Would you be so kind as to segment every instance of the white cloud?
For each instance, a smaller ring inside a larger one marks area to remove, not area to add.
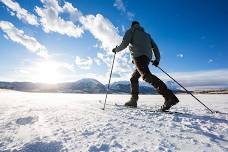
[[[72,64],[67,63],[59,61],[55,63],[58,65],[58,69],[60,70],[64,70],[65,72],[65,70],[73,72],[74,70],[74,65]]]
[[[114,72],[118,73],[123,76],[131,74],[133,71],[134,70],[132,62],[130,58],[130,55],[129,54],[125,54],[121,56],[118,58],[117,56],[117,62],[115,62],[114,71]]]
[[[95,38],[101,43],[100,47],[106,51],[102,52],[98,52],[96,57],[106,64],[108,68],[108,72],[111,67],[113,56],[113,54],[111,50],[117,45],[119,45],[122,39],[122,37],[118,34],[118,30],[117,29],[108,19],[104,17],[100,14],[95,15],[97,16],[91,15],[84,16],[80,18],[81,23],[83,24],[86,30],[90,31]],[[117,73],[123,77],[127,75],[131,72],[132,72],[133,68],[130,60],[129,53],[126,53],[126,51],[122,51],[116,55],[116,59],[114,67],[114,73]]]
[[[43,27],[46,32],[54,31],[63,34],[67,34],[68,36],[72,36],[69,34],[73,34],[73,32],[70,32],[72,28],[67,29],[67,25],[61,26],[61,22],[65,23],[65,21],[59,17],[59,14],[65,12],[69,13],[73,19],[73,21],[82,24],[83,27],[79,27],[76,29],[80,29],[82,34],[84,29],[88,31],[94,36],[94,38],[98,40],[99,47],[101,47],[105,51],[99,54],[103,54],[104,60],[98,57],[94,62],[100,65],[102,61],[108,66],[108,70],[111,65],[113,54],[111,51],[116,45],[120,44],[122,37],[118,34],[118,30],[108,19],[104,17],[100,14],[83,16],[81,12],[70,3],[64,1],[64,5],[62,8],[58,3],[58,1],[54,0],[41,0],[45,7],[42,9],[37,6],[36,11],[41,17],[41,23]],[[125,50],[116,56],[116,60],[115,68],[116,72],[121,73],[125,73],[129,72],[129,69],[132,69],[132,64],[126,66],[125,57]],[[85,65],[83,67],[84,60],[76,57],[79,64],[83,63],[80,68],[89,69],[89,66]],[[87,62],[92,63],[94,60],[87,58]],[[73,26],[69,27],[75,26],[73,22],[67,22]],[[74,34],[74,37],[80,36],[81,35]],[[128,68],[125,71],[124,68]]]
[[[213,59],[209,59],[208,62],[208,63],[212,63],[214,60]]]
[[[107,65],[110,65],[112,61],[111,62],[111,57],[110,57],[107,55],[103,53],[98,52],[97,54],[97,58],[103,62]]]
[[[65,11],[69,13],[70,13],[71,17],[75,19],[81,16],[81,13],[69,3],[67,2],[64,3],[66,4],[62,7],[59,5],[57,0],[41,0],[44,6],[44,8],[36,7],[35,10],[40,17],[40,22],[43,27],[43,30],[47,33],[51,32],[55,32],[72,37],[76,37],[74,38],[80,37],[83,33],[84,32],[82,28],[82,27],[79,26],[74,24],[72,21],[66,21],[59,16],[59,14],[64,12]]]
[[[64,2],[64,6],[60,6],[57,0],[40,0],[43,4],[43,8],[38,7],[37,6],[35,10],[39,16],[41,26],[42,26],[44,31],[48,33],[51,32],[57,32],[61,34],[70,36],[75,37],[80,37],[84,31],[84,30],[88,30],[98,41],[99,46],[97,44],[96,47],[100,47],[105,51],[99,54],[103,54],[103,60],[100,58],[94,59],[94,62],[99,65],[103,62],[108,66],[108,70],[111,65],[113,54],[111,51],[116,45],[120,44],[122,37],[118,34],[118,30],[108,19],[104,17],[100,14],[83,16],[83,14],[69,2]],[[122,74],[129,73],[130,69],[132,69],[132,65],[126,63],[127,58],[125,56],[125,50],[116,56],[116,62],[114,67],[115,73]],[[80,65],[80,68],[89,69],[90,65],[93,61],[89,56],[86,60],[76,57],[77,64]],[[70,15],[71,21],[66,21],[60,17],[61,13],[67,13]],[[81,23],[83,27],[76,26],[73,22]],[[30,50],[32,49],[28,45],[24,45]]]
[[[80,22],[82,23],[86,30],[89,30],[96,39],[101,42],[101,46],[104,50],[108,50],[110,53],[112,49],[113,48],[121,41],[121,37],[117,34],[118,32],[117,28],[115,28],[113,24],[106,18],[105,18],[100,14],[95,15],[97,16],[91,15],[84,16],[80,18]]]
[[[93,45],[94,48],[98,48],[99,46],[97,43]]]
[[[17,14],[13,13],[15,12],[9,11],[11,16],[15,16]]]
[[[39,25],[38,20],[37,22],[37,17],[34,15],[30,13],[19,5],[20,4],[16,2],[11,0],[1,0],[1,2],[5,4],[8,8],[12,10],[14,12],[10,12],[12,16],[13,15],[15,14],[17,17],[19,19],[29,24],[34,25]]]
[[[90,69],[90,68],[93,63],[93,61],[91,57],[83,58],[85,59],[78,57],[80,56],[76,56],[75,60],[75,64],[81,69]]]
[[[97,58],[93,58],[95,59],[93,60],[98,66],[101,65],[101,60]]]
[[[8,36],[4,34],[3,37],[8,40],[9,40]]]
[[[81,16],[83,15],[77,8],[73,7],[73,5],[71,3],[67,2],[66,1],[63,7],[63,9],[66,13],[67,11],[70,15],[71,20],[74,22],[78,21]]]
[[[133,13],[129,11],[127,11],[126,7],[123,1],[124,0],[115,0],[114,4],[112,5],[115,7],[120,11],[125,14],[126,14],[126,15],[130,21],[131,20],[134,18],[134,15],[135,17],[134,13]]]
[[[185,56],[181,53],[179,54],[177,54],[178,59],[179,58],[183,58]]]
[[[103,61],[107,65],[109,69],[113,55],[111,51],[115,46],[121,42],[122,38],[118,33],[118,29],[106,18],[100,14],[83,16],[81,12],[70,3],[64,1],[62,7],[57,0],[41,0],[43,7],[36,7],[35,10],[39,17],[39,21],[44,31],[48,33],[51,32],[55,32],[72,37],[76,38],[81,36],[85,30],[89,31],[94,37],[94,38],[98,40],[99,45],[95,46],[104,49],[103,56],[104,54],[105,59],[104,61],[98,58],[93,61],[99,66]],[[126,63],[124,61],[124,54],[127,53],[123,51],[116,56],[116,60],[115,69],[117,73],[121,71],[125,73],[122,67],[126,67]],[[64,13],[67,13],[70,17],[71,21],[67,21],[59,16]],[[28,44],[18,40],[16,42],[20,43],[30,50],[34,51],[34,49]],[[40,49],[47,49],[40,44]],[[83,66],[80,67],[88,69],[90,67],[81,65]],[[82,26],[75,25],[74,22],[81,24]],[[44,53],[41,51],[39,54],[44,56]],[[92,58],[89,63],[93,62]],[[79,63],[83,63],[84,59]]]
[[[126,8],[122,0],[115,0],[114,4],[112,5],[115,7],[119,10],[123,12],[126,12]]]
[[[24,32],[24,31],[17,29],[12,23],[5,21],[0,21],[0,27],[6,34],[8,39],[12,40],[13,41],[23,45],[24,46],[30,51],[37,54],[38,55],[42,57],[47,58],[48,56],[48,51],[45,46],[41,45],[34,37],[27,36]]]
[[[135,15],[135,14],[131,12],[127,12],[127,16],[129,20],[133,20],[133,19]]]
[[[228,69],[221,69],[219,70],[209,70],[205,71],[187,72],[181,72],[169,73],[172,77],[184,86],[187,87],[193,88],[195,89],[203,87],[206,88],[211,88],[228,86],[228,76],[227,78],[228,73]],[[166,81],[171,80],[164,74],[160,74],[159,77]]]

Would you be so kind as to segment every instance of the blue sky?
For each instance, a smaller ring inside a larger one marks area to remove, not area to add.
[[[87,77],[95,78],[104,83],[107,82],[111,62],[113,55],[110,50],[115,46],[119,44],[124,33],[129,27],[132,20],[138,20],[145,29],[153,38],[158,44],[161,54],[161,67],[168,71],[176,78],[187,86],[219,86],[228,85],[228,81],[226,77],[228,73],[228,63],[227,59],[228,53],[228,8],[228,2],[224,0],[217,1],[213,0],[191,1],[193,0],[162,0],[158,1],[152,0],[139,1],[133,0],[108,0],[110,1],[90,0],[36,0],[27,2],[22,0],[0,0],[0,81],[23,81],[46,82],[54,83],[56,82],[75,81],[82,78]],[[118,54],[114,69],[113,81],[124,80],[128,80],[134,68],[132,64],[128,49]],[[152,66],[150,66],[151,71],[165,80],[169,80],[159,70]]]

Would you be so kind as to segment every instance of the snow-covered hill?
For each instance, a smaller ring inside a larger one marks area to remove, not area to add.
[[[105,86],[101,83],[95,79],[86,78],[84,79],[78,80],[77,82],[73,83],[69,83],[69,87],[71,90],[75,90],[87,93],[104,93],[106,90]]]
[[[176,106],[172,108],[172,111],[178,111],[184,114],[175,114],[155,113],[147,111],[142,111],[138,109],[129,109],[112,106],[115,102],[122,104],[129,98],[129,95],[109,95],[105,112],[100,109],[104,106],[97,101],[104,100],[105,95],[101,94],[97,95],[85,94],[37,93],[28,93],[8,91],[0,92],[0,151],[9,152],[13,151],[28,152],[54,152],[67,151],[72,152],[83,151],[96,152],[100,151],[127,152],[141,152],[150,151],[161,152],[165,151],[170,152],[174,151],[189,152],[195,151],[200,152],[204,151],[209,152],[228,152],[228,95],[196,95],[211,108],[221,111],[222,113],[211,114],[207,111],[198,103],[188,95],[178,95],[181,102]],[[163,102],[162,97],[157,95],[140,95],[139,108],[146,108],[157,109]]]
[[[178,91],[180,87],[173,81],[167,81],[166,84],[169,89],[174,91]]]
[[[115,82],[111,83],[110,87],[110,91],[113,93],[130,93],[131,91],[131,86],[129,81],[117,81],[119,82]],[[145,83],[144,83],[140,81],[139,86],[139,90],[140,94],[155,94],[157,93],[154,88],[152,88],[149,84]]]
[[[52,92],[73,93],[106,93],[106,89],[108,85],[104,85],[100,82],[95,79],[87,78],[83,79],[82,79],[75,82],[71,82],[55,84],[36,83],[28,82],[0,82],[0,88],[3,89],[10,89],[19,91],[36,92]],[[131,91],[130,86],[130,82],[128,81],[117,81],[119,82],[115,82],[111,83],[110,88],[110,93],[130,93]],[[147,83],[145,82],[140,81],[139,86],[139,92],[142,94],[155,94],[157,93],[153,87]],[[167,86],[172,90],[176,92],[182,92],[182,91],[178,89],[176,85],[171,81],[167,81]]]

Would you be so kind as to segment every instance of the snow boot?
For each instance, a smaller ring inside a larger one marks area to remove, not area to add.
[[[161,111],[165,111],[164,112],[169,110],[171,107],[179,102],[178,98],[173,94],[171,95],[173,96],[165,100],[165,102],[161,107]]]
[[[168,89],[164,82],[159,79],[159,78],[154,75],[150,74],[146,74],[143,78],[144,78],[144,80],[152,85],[158,92],[160,94],[165,98],[165,102],[163,106],[161,107],[161,111],[166,111],[170,109],[170,107],[171,107],[179,102],[178,98],[174,95],[172,91]]]
[[[137,106],[138,96],[132,96],[130,100],[124,104],[126,105],[124,106],[127,106],[136,108]]]

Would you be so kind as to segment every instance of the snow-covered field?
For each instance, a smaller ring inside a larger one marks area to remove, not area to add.
[[[0,91],[0,151],[41,152],[49,152],[68,151],[72,152],[87,151],[93,152],[100,151],[132,151],[137,152],[150,151],[187,151],[191,152],[196,151],[217,152],[228,151],[228,95],[195,95],[207,105],[213,109],[221,111],[223,113],[211,114],[189,95],[178,95],[181,102],[171,109],[175,111],[183,112],[185,114],[174,114],[156,113],[134,109],[129,109],[107,105],[106,111],[100,109],[104,106],[97,101],[104,99],[105,95],[72,94],[38,93],[28,93],[9,91]],[[163,102],[162,97],[158,95],[140,95],[139,107],[157,109]],[[111,104],[118,103],[124,103],[129,97],[129,95],[109,95],[107,103]]]

